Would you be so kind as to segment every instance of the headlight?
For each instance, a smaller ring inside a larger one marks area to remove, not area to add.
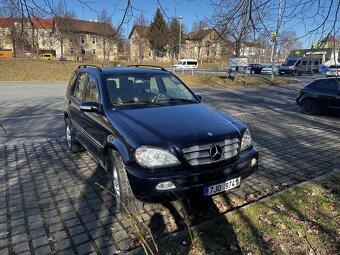
[[[162,149],[143,147],[138,147],[135,152],[135,156],[137,163],[144,167],[151,168],[163,167],[167,167],[176,165],[180,164],[180,163],[176,157],[167,151]]]
[[[242,151],[247,149],[252,146],[252,139],[250,133],[248,129],[247,128],[242,137],[241,145],[241,149],[240,150]]]

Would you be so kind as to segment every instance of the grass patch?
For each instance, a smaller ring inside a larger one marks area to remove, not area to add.
[[[248,77],[239,76],[228,78],[225,76],[210,76],[182,74],[176,74],[180,79],[184,81],[188,86],[193,87],[237,87],[250,86],[269,85],[273,86],[283,84],[293,83],[297,83],[299,81],[291,78],[281,77],[275,77],[272,81],[270,77],[246,76]]]
[[[47,61],[35,59],[0,59],[0,71],[1,69],[0,81],[25,81],[68,82],[74,69],[83,64],[94,64],[102,67],[102,62],[93,62],[89,61],[85,62],[69,61],[63,61],[63,62],[55,60],[51,61]],[[290,78],[276,77],[273,81],[268,77],[252,77],[250,76],[246,77],[238,76],[234,79],[227,79],[227,77],[219,76],[187,75],[189,74],[177,74],[188,86],[193,87],[236,87],[240,86],[275,85],[296,82],[298,81]],[[158,65],[166,67],[171,67],[171,63],[142,63],[145,64]],[[104,63],[104,66],[114,66],[119,63],[112,62]],[[120,65],[125,66],[131,64],[139,64],[135,63],[121,62]]]
[[[340,249],[340,235],[339,216],[340,174],[321,181],[307,184],[293,188],[270,199],[227,214],[193,229],[193,243],[190,243],[190,239],[188,234],[167,237],[157,242],[161,254],[280,254],[336,254]],[[184,239],[187,244],[183,244]]]

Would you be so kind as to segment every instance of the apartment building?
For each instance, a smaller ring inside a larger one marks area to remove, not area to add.
[[[42,53],[52,53],[56,59],[79,60],[101,60],[111,61],[116,60],[118,56],[118,45],[114,30],[110,24],[97,22],[66,18],[42,19],[35,18],[31,19],[7,18],[0,18],[0,49],[8,49],[12,50],[14,56],[19,57],[35,57]]]

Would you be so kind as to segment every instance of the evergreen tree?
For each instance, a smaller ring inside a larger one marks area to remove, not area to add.
[[[177,18],[176,17],[172,19],[169,25],[170,34],[169,39],[170,51],[171,57],[175,58],[175,55],[178,55],[179,51],[179,40],[180,24]],[[183,36],[181,39],[183,44]]]
[[[161,9],[157,9],[156,13],[152,22],[151,23],[147,32],[147,36],[154,54],[153,55],[155,59],[156,55],[160,57],[165,55],[167,46],[169,41],[169,30],[162,14],[160,10]]]

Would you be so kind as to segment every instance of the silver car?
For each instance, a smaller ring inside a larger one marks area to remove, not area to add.
[[[326,76],[337,76],[335,77],[339,76],[340,78],[340,64],[336,64],[338,65],[330,65],[327,72],[326,71]]]

